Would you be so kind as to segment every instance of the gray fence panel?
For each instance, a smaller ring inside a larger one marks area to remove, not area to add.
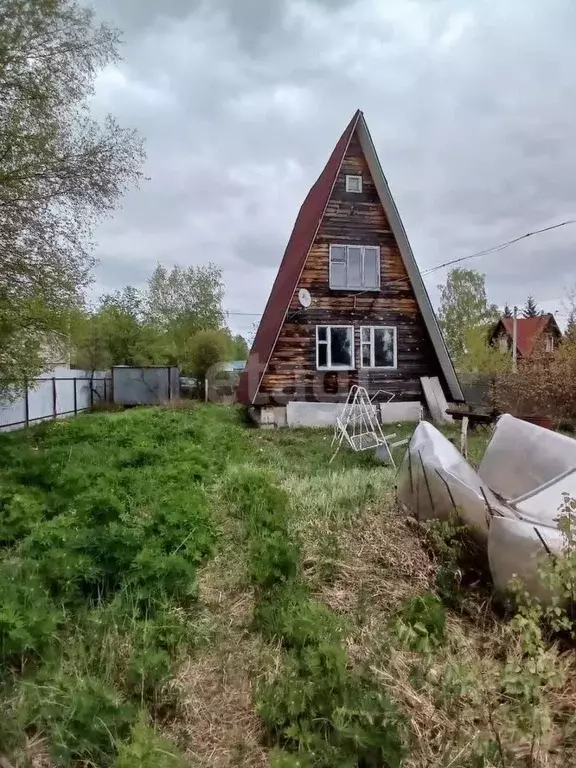
[[[12,396],[6,398],[0,405],[0,431],[9,431],[23,428],[30,424],[37,424],[55,417],[64,418],[86,410],[98,399],[111,399],[111,381],[108,372],[95,372],[58,368],[51,372],[44,374],[26,389],[12,391]]]
[[[52,379],[39,380],[34,387],[30,387],[28,393],[28,415],[29,421],[40,421],[40,420],[53,417],[53,390]]]
[[[114,402],[121,405],[150,405],[165,402],[179,395],[179,375],[175,375],[173,371],[179,369],[171,369],[167,367],[129,367],[119,366],[112,369]],[[178,381],[176,387],[176,377]]]
[[[17,429],[21,427],[18,424],[25,423],[26,417],[26,405],[25,400],[21,393],[17,393],[12,391],[10,399],[0,405],[0,429],[5,425],[15,424],[18,426],[6,427],[7,430]],[[16,399],[12,399],[14,395]]]

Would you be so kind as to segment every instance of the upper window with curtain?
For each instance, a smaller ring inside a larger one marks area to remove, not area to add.
[[[373,290],[380,288],[380,248],[376,246],[330,245],[330,288],[340,290]]]

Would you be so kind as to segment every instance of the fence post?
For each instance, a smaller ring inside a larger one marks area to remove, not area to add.
[[[90,407],[93,408],[94,402],[94,388],[93,390],[94,382],[94,377],[92,373],[90,381]]]
[[[74,390],[74,414],[77,415],[77,389],[76,385],[77,383],[77,379],[75,376],[73,380]]]
[[[56,419],[57,415],[57,391],[56,378],[52,376],[52,384],[53,406],[53,418]]]
[[[167,369],[168,380],[167,384],[168,384],[167,390],[168,388],[168,401],[172,401],[172,390],[171,373],[171,369],[169,366]]]
[[[107,403],[107,380],[105,376],[103,380],[104,390],[103,397],[104,403]]]
[[[27,429],[29,426],[29,391],[28,382],[26,382],[25,385],[25,423]]]

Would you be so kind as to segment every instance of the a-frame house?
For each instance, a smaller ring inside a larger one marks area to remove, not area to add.
[[[262,318],[237,393],[238,401],[254,407],[262,422],[285,424],[285,407],[297,403],[300,416],[308,408],[305,423],[326,423],[327,407],[317,404],[344,403],[352,384],[361,383],[376,400],[386,401],[393,392],[395,402],[408,406],[425,402],[420,377],[438,377],[447,400],[462,401],[462,392],[434,312],[362,113],[358,110],[340,138],[325,167],[301,207]]]

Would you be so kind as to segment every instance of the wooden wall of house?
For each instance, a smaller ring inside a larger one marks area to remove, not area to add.
[[[393,392],[396,400],[405,401],[423,400],[420,376],[439,376],[449,400],[449,394],[421,315],[396,242],[387,220],[358,140],[354,134],[324,217],[309,255],[257,396],[256,403],[283,403],[293,400],[328,402],[345,400],[350,387],[357,382],[366,386],[372,396],[381,388]],[[358,327],[364,325],[397,327],[397,368],[380,370],[326,371],[316,369],[316,325],[355,325],[355,360],[358,367],[360,358]],[[329,244],[379,245],[381,254],[380,289],[367,292],[331,290],[329,286]],[[345,179],[346,175],[363,175],[363,193],[346,193]],[[297,299],[300,288],[309,289],[313,304],[304,310]]]

